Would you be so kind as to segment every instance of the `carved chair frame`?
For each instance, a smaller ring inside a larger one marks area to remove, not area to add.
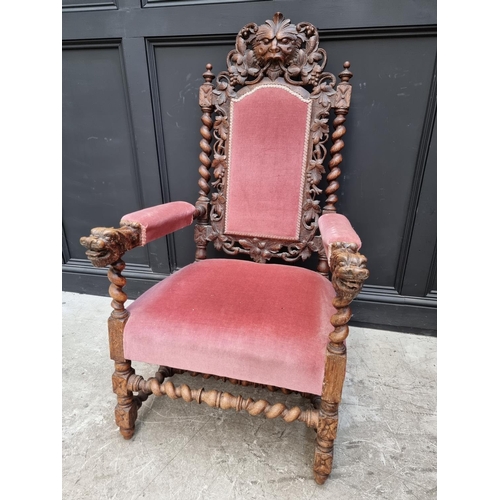
[[[368,276],[365,257],[359,253],[357,245],[351,242],[338,242],[329,246],[327,254],[317,228],[320,214],[334,213],[342,158],[344,123],[350,104],[351,92],[349,63],[345,62],[337,87],[335,75],[323,71],[327,61],[326,52],[320,48],[318,32],[310,23],[292,24],[279,13],[260,27],[254,23],[246,25],[237,35],[235,48],[227,56],[227,70],[215,77],[208,63],[200,89],[199,102],[202,112],[199,196],[196,203],[195,224],[196,261],[205,259],[208,242],[230,255],[245,254],[257,262],[265,262],[275,257],[288,262],[307,259],[314,252],[318,253],[318,273],[331,278],[336,293],[333,304],[337,311],[331,318],[332,329],[325,354],[325,372],[321,397],[302,393],[312,401],[312,409],[288,408],[282,403],[271,404],[265,400],[256,401],[216,390],[192,389],[188,385],[175,386],[168,378],[184,371],[160,365],[155,377],[146,380],[137,374],[123,354],[123,332],[129,313],[124,305],[128,297],[123,290],[126,280],[122,273],[125,267],[122,257],[125,252],[141,244],[139,224],[124,223],[118,228],[94,228],[90,237],[81,238],[81,243],[88,248],[87,255],[95,266],[110,266],[108,274],[113,309],[108,322],[110,357],[114,360],[113,389],[117,396],[115,415],[121,433],[127,440],[133,436],[138,409],[151,394],[201,403],[214,407],[248,412],[252,415],[264,414],[268,418],[282,417],[286,422],[301,421],[317,431],[314,465],[314,476],[317,483],[323,484],[332,470],[334,440],[337,432],[338,411],[346,369],[346,352],[345,341],[349,331],[347,324],[351,316],[350,304],[357,295]],[[226,210],[229,124],[232,100],[261,85],[280,85],[292,92],[311,99],[310,133],[303,194],[300,230],[296,241],[225,234],[224,215]],[[327,178],[326,201],[322,210],[319,201],[321,190],[318,186],[325,172],[324,163],[327,154],[326,141],[330,138],[329,117],[332,111],[335,115]],[[279,33],[284,44],[282,59],[268,57],[271,37]],[[259,384],[230,379],[230,383],[263,387]],[[271,391],[294,392],[284,389],[265,385]],[[201,374],[205,379],[214,375]]]

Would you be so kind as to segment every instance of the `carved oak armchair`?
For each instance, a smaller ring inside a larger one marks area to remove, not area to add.
[[[202,113],[199,195],[195,205],[185,202],[173,202],[124,215],[118,228],[94,228],[89,237],[80,238],[94,266],[110,266],[109,276],[113,310],[109,319],[110,354],[115,363],[113,389],[117,396],[116,421],[125,440],[133,437],[138,408],[151,394],[250,413],[292,422],[298,420],[317,431],[313,470],[316,482],[323,483],[331,472],[340,401],[346,367],[346,340],[351,312],[349,307],[368,275],[365,258],[358,251],[362,243],[346,218],[335,211],[346,115],[349,109],[351,93],[349,62],[345,63],[337,86],[335,76],[323,71],[327,59],[314,26],[305,22],[295,25],[278,13],[263,25],[247,24],[237,35],[235,48],[227,56],[227,70],[215,77],[208,63],[198,98]],[[195,262],[159,282],[126,308],[123,253],[194,223]],[[311,399],[311,409],[304,410],[221,392],[173,385],[172,376],[186,371],[224,379],[236,384],[262,386],[287,393],[295,391]],[[329,114],[335,114],[324,207],[320,208],[319,195],[329,135]],[[160,365],[155,377],[146,380],[135,373],[130,360]],[[318,256],[317,272],[300,267],[267,262],[273,259],[295,262],[309,258],[315,252]],[[242,254],[248,259],[205,259],[208,242],[231,256]]]

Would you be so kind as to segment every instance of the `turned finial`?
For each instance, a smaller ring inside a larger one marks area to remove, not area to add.
[[[212,72],[212,66],[209,62],[207,65],[206,63],[206,70],[208,70],[204,73],[203,74],[204,80],[205,78],[205,83],[211,83],[215,76]]]
[[[350,66],[350,62],[346,61],[343,65],[344,69],[339,75],[340,78],[342,82],[349,82],[350,79],[353,75],[351,71],[349,70]]]

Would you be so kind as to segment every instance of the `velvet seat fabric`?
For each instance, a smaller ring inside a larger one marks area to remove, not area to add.
[[[210,259],[188,265],[153,287],[128,306],[130,316],[124,329],[124,355],[128,359],[280,387],[320,395],[322,390],[325,356],[328,335],[333,329],[329,319],[336,311],[332,304],[336,292],[328,280],[314,271],[276,264],[262,264],[246,261],[223,259]]]

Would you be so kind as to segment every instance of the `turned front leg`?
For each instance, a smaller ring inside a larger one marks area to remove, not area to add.
[[[137,398],[134,398],[133,393],[126,388],[129,377],[135,374],[135,370],[131,367],[131,362],[123,357],[123,335],[124,327],[129,315],[124,306],[127,296],[123,289],[126,284],[126,279],[121,275],[125,267],[125,263],[121,259],[111,265],[108,273],[108,277],[111,283],[109,290],[112,301],[113,310],[108,321],[108,327],[110,350],[110,357],[114,360],[115,370],[112,377],[113,391],[117,396],[117,404],[115,408],[115,420],[123,437],[128,440],[133,436],[135,429],[135,423],[139,406]]]

